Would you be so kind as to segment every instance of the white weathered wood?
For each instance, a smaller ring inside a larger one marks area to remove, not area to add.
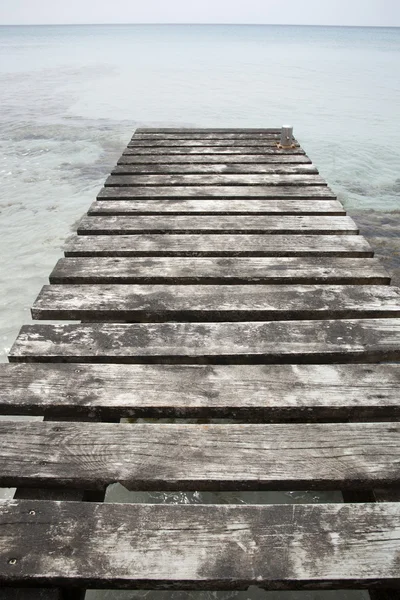
[[[400,425],[394,422],[373,423],[271,424],[198,424],[42,422],[10,421],[0,420],[0,486],[60,487],[102,490],[112,483],[119,482],[129,490],[200,491],[226,490],[361,489],[375,486],[390,487],[398,480],[400,473]]]
[[[197,233],[214,234],[232,234],[239,233],[295,235],[299,234],[332,235],[358,235],[359,230],[353,219],[347,216],[318,216],[298,215],[292,216],[282,215],[250,215],[232,216],[226,215],[216,216],[198,215],[195,220],[190,216],[151,215],[147,216],[124,216],[102,215],[100,216],[84,216],[79,223],[77,231],[81,235],[119,235],[148,233],[159,234],[170,232],[185,234]]]
[[[327,186],[325,181],[320,175],[312,174],[245,174],[241,173],[237,174],[168,174],[154,174],[112,175],[107,178],[105,183],[105,187],[129,187],[152,186],[229,186],[231,185],[244,186]]]
[[[371,585],[398,588],[400,581],[398,561],[400,528],[400,504],[336,504],[240,506],[230,505],[171,505],[34,502],[12,500],[0,503],[0,522],[3,533],[0,543],[0,579],[12,583],[24,581],[28,578],[49,584],[78,585],[84,583],[96,587],[164,589],[246,589],[251,585],[266,589],[365,588]],[[19,557],[15,565],[8,563],[13,556]]]
[[[118,165],[155,165],[153,164],[163,165],[167,164],[174,165],[193,165],[198,164],[207,165],[221,164],[221,162],[228,165],[240,165],[247,166],[251,170],[255,165],[284,164],[311,164],[309,157],[304,154],[296,154],[277,152],[273,154],[224,154],[221,158],[221,154],[181,154],[157,154],[137,155],[127,151],[127,154],[123,154],[118,161]]]
[[[50,276],[50,283],[55,284],[121,283],[208,284],[277,284],[286,283],[309,284],[321,284],[388,285],[391,277],[377,259],[364,259],[350,260],[346,258],[326,257],[322,258],[316,257],[259,257],[223,257],[219,258],[195,257],[148,257],[144,258],[136,257],[72,257],[60,259]]]
[[[187,147],[138,147],[140,146],[130,147],[128,145],[127,149],[122,153],[125,155],[138,154],[136,155],[177,154],[182,155],[199,154],[203,155],[214,154],[224,155],[229,154],[271,154],[275,155],[290,154],[304,154],[304,150],[299,147],[288,149],[280,149],[276,146],[248,146],[242,145],[217,147],[217,146],[206,145]]]
[[[173,321],[230,321],[314,319],[370,318],[383,317],[400,317],[400,289],[392,286],[326,285],[289,285],[285,284],[264,286],[240,285],[114,285],[97,284],[75,285],[47,285],[43,287],[32,308],[32,318],[37,319],[89,320],[104,321],[125,320],[141,322],[150,321],[154,322]]]
[[[97,235],[93,236],[81,235],[73,237],[66,247],[65,256],[189,256],[232,257],[236,256],[281,257],[309,256],[322,257],[332,256],[343,257],[372,257],[373,253],[368,243],[361,235],[298,235],[294,238],[289,235],[258,235],[194,234],[188,235],[176,233],[172,235],[158,234],[105,236]]]
[[[226,186],[220,185],[214,186],[210,185],[194,186],[184,185],[186,186],[161,186],[109,187],[102,188],[97,196],[98,200],[110,200],[142,198],[193,198],[197,199],[206,198],[241,198],[245,199],[258,198],[269,198],[276,199],[280,198],[319,199],[335,200],[336,196],[328,186],[289,186],[280,185],[266,186],[242,186],[238,185]]]
[[[392,318],[375,319],[284,321],[227,323],[155,323],[133,324],[111,323],[88,324],[24,325],[21,330],[9,354],[9,362],[55,362],[176,363],[242,364],[255,363],[315,363],[400,361],[400,319]]]
[[[245,215],[250,214],[273,215],[314,215],[345,216],[346,213],[341,203],[336,200],[313,200],[283,199],[279,200],[267,199],[252,199],[251,202],[244,200],[220,200],[172,199],[168,198],[154,200],[150,199],[138,200],[105,200],[93,202],[88,211],[88,215],[103,215],[107,214],[116,215],[133,214],[137,215],[152,214],[163,214],[190,215],[194,214],[213,215]]]
[[[209,174],[214,175],[221,174],[225,175],[232,174],[253,175],[258,174],[305,175],[318,175],[318,170],[313,164],[290,164],[277,162],[260,164],[246,164],[228,163],[222,160],[222,163],[206,164],[165,164],[161,163],[143,164],[121,164],[116,166],[112,171],[112,175],[118,176],[125,175],[130,176],[139,175],[196,174],[200,175]]]
[[[233,138],[220,140],[215,138],[199,139],[194,139],[190,136],[173,139],[171,138],[164,138],[148,139],[134,136],[128,144],[128,148],[165,148],[165,151],[169,151],[170,148],[201,148],[205,146],[222,148],[249,147],[266,147],[275,148],[279,140],[279,136],[266,136],[255,138]],[[295,142],[297,147],[297,142]]]
[[[3,415],[46,415],[55,417],[89,417],[110,420],[123,417],[144,418],[232,418],[257,421],[319,421],[377,419],[399,420],[400,414],[400,365],[391,364],[273,365],[168,365],[67,364],[63,363],[40,364],[0,364],[0,408]]]

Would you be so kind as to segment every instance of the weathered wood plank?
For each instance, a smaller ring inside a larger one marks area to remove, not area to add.
[[[62,591],[58,589],[46,589],[42,588],[38,589],[28,588],[6,588],[2,587],[1,592],[1,600],[68,600],[66,596],[63,596]]]
[[[182,285],[193,284],[277,284],[285,283],[300,284],[320,284],[389,285],[390,277],[379,261],[375,259],[359,259],[355,261],[335,257],[323,258],[292,257],[264,258],[208,258],[194,257],[140,258],[78,257],[60,259],[50,276],[50,283],[55,284],[83,284],[98,283],[129,284],[138,283],[169,284],[174,283]]]
[[[47,422],[0,421],[0,485],[5,486],[44,486],[103,490],[112,483],[119,482],[129,490],[196,491],[231,490],[364,489],[369,486],[391,487],[398,479],[400,472],[400,425],[395,422],[370,423],[276,424],[213,424],[203,425],[183,424]]]
[[[255,133],[258,134],[281,134],[281,128],[195,128],[191,127],[177,128],[164,128],[140,127],[135,130],[135,134],[152,134],[150,135],[159,134],[189,134],[190,136],[197,133],[203,135],[216,133],[229,134],[242,134],[251,135]]]
[[[167,323],[125,324],[119,323],[85,324],[23,325],[9,355],[10,362],[103,362],[126,363],[188,363],[229,364],[268,363],[369,362],[400,361],[400,319],[379,319],[286,321],[225,323]]]
[[[0,364],[0,410],[7,415],[46,415],[55,417],[89,417],[110,420],[123,417],[142,418],[231,418],[258,421],[321,421],[388,418],[395,420],[400,418],[400,365],[388,364],[366,365],[339,364],[327,365],[213,365],[110,365],[52,363],[48,364]]]
[[[161,256],[197,256],[201,257],[212,256],[216,257],[231,256],[288,257],[303,256],[372,257],[373,253],[368,243],[362,236],[350,235],[296,235],[295,240],[292,236],[278,235],[227,235],[219,234],[215,235],[197,234],[188,235],[182,234],[167,235],[163,234],[142,234],[144,235],[94,236],[74,236],[65,248],[65,256]]]
[[[10,583],[22,582],[29,577],[39,584],[89,585],[95,587],[166,589],[246,589],[251,585],[267,589],[364,588],[371,586],[400,587],[398,560],[400,527],[400,505],[396,503],[380,504],[337,504],[240,506],[230,505],[170,505],[33,502],[12,500],[0,503],[0,522],[3,534],[0,550],[0,580]],[[9,564],[15,556],[18,561]]]
[[[201,200],[163,199],[153,200],[149,199],[141,200],[133,200],[97,201],[93,202],[88,211],[88,215],[101,215],[108,214],[115,215],[134,214],[138,215],[145,214],[201,214],[206,215],[229,214],[244,215],[254,213],[268,215],[266,214],[295,215],[301,214],[308,215],[319,215],[342,216],[346,215],[344,208],[338,200],[306,200],[288,199],[274,200],[252,199],[251,202],[244,200]]]
[[[190,175],[186,174],[170,174],[142,175],[136,174],[132,176],[126,175],[112,175],[107,178],[105,182],[105,187],[129,187],[152,186],[220,186],[230,185],[247,186],[263,186],[267,185],[274,186],[327,186],[325,180],[319,175],[297,174],[291,174],[287,175],[281,174],[212,174],[205,175],[199,174]]]
[[[355,235],[359,233],[358,227],[350,217],[316,216],[275,216],[250,215],[242,216],[210,216],[198,215],[195,220],[190,216],[172,216],[168,215],[146,216],[122,216],[103,215],[99,216],[85,216],[81,219],[77,231],[79,235],[102,235],[161,234],[169,232],[173,233],[188,234],[202,233],[207,234],[240,234],[244,233],[265,234],[276,234]]]
[[[111,174],[117,176],[125,175],[130,176],[136,175],[177,174],[210,174],[214,175],[221,174],[225,175],[232,174],[238,174],[253,175],[257,174],[294,175],[318,175],[318,170],[313,164],[300,164],[298,165],[274,163],[270,164],[249,164],[251,165],[230,163],[202,164],[154,164],[126,164],[118,165],[112,170]]]
[[[188,133],[184,131],[177,133],[154,133],[150,131],[148,132],[135,132],[131,140],[147,140],[151,141],[164,140],[177,140],[181,139],[186,140],[232,140],[234,141],[243,139],[244,140],[270,139],[279,141],[281,136],[280,131],[272,132],[266,132],[262,133],[258,132],[236,133],[227,133],[223,132],[217,133]]]
[[[264,286],[240,285],[115,285],[47,285],[43,287],[32,308],[32,319],[97,320],[124,320],[144,322],[185,321],[253,321],[315,319],[339,319],[393,317],[400,317],[400,288],[388,286],[289,285],[285,284]]]
[[[219,140],[210,138],[208,139],[194,139],[190,136],[186,139],[179,138],[177,139],[154,139],[148,140],[134,136],[128,144],[128,148],[149,148],[153,149],[160,148],[172,149],[181,148],[199,148],[210,147],[214,148],[258,147],[276,148],[279,140],[278,137],[261,137],[254,139],[250,138],[230,139]],[[293,145],[299,147],[298,143],[294,140]]]
[[[304,150],[299,147],[288,149],[281,149],[277,147],[257,145],[258,146],[247,146],[243,145],[237,146],[227,146],[225,145],[221,147],[208,145],[204,145],[192,147],[138,147],[140,146],[130,147],[128,145],[127,149],[122,153],[126,155],[137,154],[145,155],[168,154],[176,154],[180,155],[191,154],[200,154],[204,155],[209,154],[221,155],[230,154],[272,154],[277,155],[300,154],[304,154]]]
[[[207,164],[211,165],[224,163],[230,165],[234,164],[251,165],[251,168],[256,165],[275,164],[312,164],[308,156],[299,154],[282,154],[282,152],[277,152],[274,154],[226,154],[222,157],[218,154],[205,154],[207,155],[195,154],[182,155],[176,154],[136,155],[129,152],[129,154],[123,154],[118,161],[118,165],[122,165],[145,164],[149,165],[154,164],[173,164],[177,165],[188,164]]]
[[[98,200],[110,200],[142,198],[220,198],[242,198],[246,199],[257,198],[270,198],[274,199],[283,198],[322,199],[335,200],[336,196],[328,186],[261,186],[204,186],[172,186],[114,187],[103,187],[97,196]]]

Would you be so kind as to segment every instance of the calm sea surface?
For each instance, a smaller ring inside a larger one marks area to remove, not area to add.
[[[30,321],[29,308],[62,252],[63,243],[76,227],[76,222],[87,209],[136,126],[274,127],[290,121],[294,126],[296,136],[384,260],[396,282],[400,282],[400,69],[400,29],[251,26],[45,26],[37,27],[0,27],[0,140],[1,151],[0,248],[1,309],[0,325],[1,357],[3,361],[22,323]],[[148,598],[152,600],[220,598],[282,600],[360,600],[367,597],[361,592],[266,593],[255,590],[235,594],[139,593],[90,593],[91,600]],[[279,502],[336,500],[335,495],[292,494],[280,495]],[[170,495],[152,497],[152,501],[215,501],[214,495]],[[237,496],[234,502],[261,501],[260,497]],[[109,492],[121,501],[129,499],[121,489]],[[233,500],[220,494],[219,501]],[[270,494],[267,501],[277,500]]]

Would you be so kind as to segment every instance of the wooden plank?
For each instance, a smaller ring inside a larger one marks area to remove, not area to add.
[[[245,490],[362,489],[373,486],[390,487],[398,480],[400,472],[400,425],[395,422],[370,423],[274,424],[198,424],[44,422],[0,421],[0,486],[42,486],[95,490],[103,490],[112,483],[119,482],[129,490],[182,491]]]
[[[1,600],[67,600],[67,597],[62,595],[62,591],[58,589],[42,588],[37,589],[29,588],[6,588],[2,587],[1,592]]]
[[[304,150],[299,147],[288,149],[281,149],[277,147],[257,145],[259,146],[224,146],[220,147],[216,146],[211,146],[183,147],[138,147],[140,146],[130,147],[128,145],[127,149],[122,153],[126,155],[137,154],[147,155],[168,154],[176,154],[180,155],[191,154],[199,154],[203,155],[212,154],[218,155],[235,154],[272,154],[277,155],[300,154],[304,154]]]
[[[215,235],[197,234],[188,235],[182,234],[167,235],[163,234],[146,234],[144,235],[97,236],[81,235],[73,237],[67,245],[65,251],[65,256],[172,256],[197,256],[201,257],[212,256],[216,257],[231,256],[285,257],[314,256],[324,257],[328,256],[347,257],[372,257],[373,253],[368,243],[362,236],[350,235],[296,235],[295,241],[292,236],[280,235],[227,235],[219,234]]]
[[[315,319],[341,319],[391,317],[400,317],[400,288],[389,286],[288,285],[284,284],[264,286],[241,285],[133,285],[76,284],[72,285],[47,285],[43,287],[32,308],[32,319],[94,320],[98,321],[125,320],[142,322],[187,321],[253,321]]]
[[[237,233],[272,234],[284,234],[355,235],[359,233],[358,227],[350,217],[316,216],[275,216],[250,215],[244,216],[210,216],[198,215],[195,220],[190,216],[172,216],[168,215],[146,216],[121,216],[84,216],[81,220],[77,230],[79,235],[106,235],[153,234],[162,234],[167,232],[185,234],[197,233],[212,234],[233,234]]]
[[[380,504],[316,504],[240,506],[230,505],[171,505],[32,502],[11,500],[0,504],[0,522],[3,532],[0,548],[0,579],[10,584],[30,578],[40,584],[88,585],[92,587],[154,589],[246,589],[251,585],[267,589],[364,588],[368,586],[400,587],[398,560],[400,527],[400,505],[396,503]],[[17,562],[9,564],[15,556]]]
[[[176,323],[126,324],[119,323],[77,324],[36,324],[23,326],[9,354],[9,362],[102,362],[125,363],[190,363],[227,364],[270,363],[367,362],[400,361],[400,320],[395,318],[380,319],[285,321],[225,323]]]
[[[111,420],[123,417],[142,418],[223,418],[273,422],[288,421],[322,421],[376,419],[400,419],[400,365],[390,364],[362,365],[343,364],[321,365],[216,365],[212,367],[205,365],[110,365],[52,363],[48,364],[0,364],[0,408],[3,415],[42,415],[78,418],[87,417]]]
[[[182,135],[187,134],[191,135],[196,133],[199,134],[204,135],[216,133],[229,134],[244,134],[248,135],[257,134],[266,134],[277,135],[281,133],[281,128],[195,128],[191,127],[177,128],[166,128],[140,127],[135,130],[135,134],[178,134]]]
[[[305,200],[289,199],[274,200],[254,199],[250,202],[245,200],[204,200],[160,199],[156,200],[147,199],[143,200],[125,200],[97,201],[93,202],[88,211],[88,215],[100,215],[108,214],[115,215],[134,214],[138,215],[145,214],[201,214],[206,215],[229,214],[244,215],[254,213],[268,215],[278,214],[283,215],[319,215],[344,216],[346,213],[341,203],[336,200]]]
[[[274,186],[325,186],[327,185],[324,179],[318,175],[301,174],[297,175],[291,174],[287,175],[279,174],[227,174],[189,175],[181,174],[177,175],[167,174],[158,174],[156,175],[136,175],[132,176],[126,175],[112,175],[107,178],[105,183],[105,187],[129,187],[152,186],[198,186],[202,185],[207,186],[228,186],[232,185],[245,186],[263,186],[267,185]]]
[[[355,261],[336,257],[322,258],[293,257],[263,258],[208,258],[194,257],[140,258],[78,257],[60,259],[50,276],[50,283],[55,284],[84,284],[97,283],[130,284],[137,283],[170,284],[174,283],[182,285],[199,284],[279,284],[283,283],[302,284],[320,284],[389,285],[390,277],[379,261],[375,259],[359,259]]]
[[[126,164],[118,165],[112,170],[111,174],[116,176],[129,175],[181,174],[221,174],[225,175],[230,174],[241,174],[250,175],[254,174],[297,175],[314,175],[318,174],[318,170],[313,164],[303,164],[295,165],[283,163],[259,164],[237,164],[233,163],[197,164],[154,164]]]
[[[152,131],[146,132],[135,132],[131,140],[146,140],[150,141],[165,140],[177,140],[181,139],[186,140],[231,140],[235,141],[240,140],[261,140],[270,139],[279,141],[281,136],[280,130],[275,132],[259,133],[261,132],[233,133],[220,132],[218,133],[188,133],[184,131],[177,133],[153,133]]]
[[[123,154],[118,161],[118,165],[149,164],[174,164],[178,165],[185,164],[221,164],[221,162],[228,165],[239,164],[254,166],[260,164],[311,164],[311,160],[306,155],[296,154],[283,154],[280,151],[275,154],[226,154],[222,157],[217,154],[206,154],[208,155],[194,154],[183,155],[175,154],[138,155],[132,154],[130,150],[128,154]]]
[[[156,186],[130,187],[126,188],[122,187],[103,187],[97,197],[100,200],[110,200],[142,198],[194,198],[242,198],[246,199],[257,198],[269,198],[276,199],[281,198],[322,199],[335,200],[336,197],[328,186],[249,186],[204,186]]]
[[[279,140],[277,136],[271,137],[262,137],[255,139],[250,138],[244,139],[225,139],[221,140],[213,139],[194,139],[190,136],[186,139],[179,138],[174,140],[172,139],[156,139],[147,140],[134,136],[128,144],[128,148],[149,148],[153,149],[160,148],[172,149],[181,148],[202,148],[206,147],[217,148],[234,148],[239,147],[276,148]],[[294,140],[293,145],[299,147],[298,143]]]

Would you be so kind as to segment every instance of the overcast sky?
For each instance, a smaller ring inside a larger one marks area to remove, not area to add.
[[[0,0],[0,24],[95,23],[250,23],[283,24],[304,24],[378,26],[400,26],[400,0],[62,0]]]

